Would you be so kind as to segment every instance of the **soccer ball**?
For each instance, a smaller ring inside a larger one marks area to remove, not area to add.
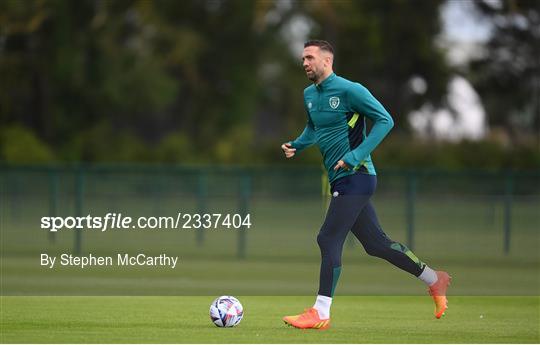
[[[232,296],[222,296],[215,299],[210,306],[210,317],[213,323],[218,327],[233,327],[239,324],[242,319],[243,315],[243,308],[239,300]]]

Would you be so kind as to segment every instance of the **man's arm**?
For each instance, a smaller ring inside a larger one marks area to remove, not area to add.
[[[295,153],[300,151],[312,145],[316,142],[316,137],[314,127],[308,112],[308,121],[305,128],[299,137],[292,141],[282,144],[281,148],[282,148],[285,154],[286,158],[290,158],[295,155]]]
[[[316,141],[315,131],[312,124],[310,120],[308,118],[308,123],[307,123],[305,128],[299,137],[294,140],[295,141],[290,142],[291,146],[297,150],[297,152],[298,152],[314,144]]]
[[[359,165],[368,156],[390,131],[394,124],[393,119],[379,101],[362,85],[355,83],[352,89],[349,91],[348,95],[351,106],[355,111],[367,117],[374,122],[370,132],[362,143],[356,148],[344,155],[342,159],[349,167],[353,168]]]

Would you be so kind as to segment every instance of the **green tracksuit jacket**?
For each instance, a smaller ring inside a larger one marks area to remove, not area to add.
[[[316,143],[321,151],[325,168],[328,172],[329,182],[331,183],[337,179],[354,173],[359,170],[365,173],[375,175],[376,173],[370,154],[393,127],[393,119],[381,104],[365,87],[358,83],[352,82],[333,73],[318,85],[313,84],[304,90],[304,104],[308,119],[306,127],[300,136],[290,144],[297,149],[296,153]],[[343,169],[336,171],[332,170],[339,160],[343,160],[352,169],[348,171]],[[366,117],[374,122],[370,132],[366,136]]]

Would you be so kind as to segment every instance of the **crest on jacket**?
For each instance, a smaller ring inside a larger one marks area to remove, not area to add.
[[[329,104],[332,109],[336,109],[339,105],[340,104],[340,100],[339,97],[331,97],[329,100]]]

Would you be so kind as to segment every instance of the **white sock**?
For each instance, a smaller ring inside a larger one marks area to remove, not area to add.
[[[431,286],[437,282],[438,278],[436,272],[432,269],[426,265],[423,271],[420,276],[417,277],[429,286]]]
[[[332,301],[332,298],[326,296],[318,295],[315,303],[313,307],[317,310],[320,319],[324,320],[325,319],[329,319],[330,317],[330,309]]]

